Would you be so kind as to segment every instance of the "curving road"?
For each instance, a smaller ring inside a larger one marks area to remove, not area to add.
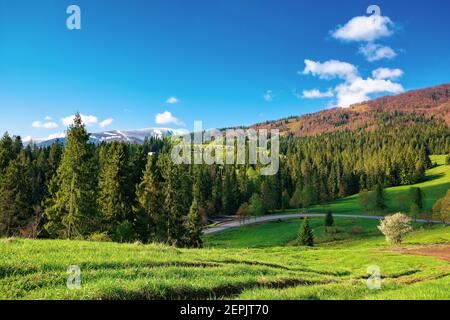
[[[309,217],[325,217],[325,214],[277,214],[273,215],[268,215],[254,218],[244,221],[235,220],[230,222],[225,222],[217,226],[206,229],[203,232],[204,235],[212,234],[225,231],[229,229],[263,222],[267,222],[279,220],[284,220],[300,218]],[[361,215],[339,214],[333,214],[333,217],[352,218],[359,218],[364,219],[379,220],[384,218],[384,216],[373,216]],[[429,222],[437,224],[443,224],[439,221],[432,220]],[[417,219],[416,222],[426,222],[429,220],[421,219]]]

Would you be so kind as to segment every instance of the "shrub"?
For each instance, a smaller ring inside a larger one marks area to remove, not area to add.
[[[252,213],[256,216],[261,216],[267,213],[260,195],[256,193],[254,193],[251,198],[249,206]]]
[[[450,191],[448,191],[446,195],[444,197],[437,200],[432,209],[432,216],[436,219],[442,221],[446,226],[446,223],[450,221]]]
[[[110,237],[107,233],[108,232],[94,232],[96,233],[92,233],[89,238],[89,241],[98,242],[110,242],[112,241]]]
[[[134,231],[132,223],[128,221],[123,221],[123,222],[119,224],[116,228],[114,232],[113,239],[116,242],[127,242],[129,243],[134,241],[136,237],[136,235]]]
[[[404,236],[408,233],[412,231],[411,223],[411,219],[407,216],[401,213],[397,213],[390,216],[386,216],[384,220],[381,220],[380,226],[377,227],[385,236],[387,241],[391,243],[398,244],[402,242]]]
[[[245,203],[241,204],[236,214],[238,216],[241,223],[245,222],[252,214],[252,210],[249,205],[248,203]]]

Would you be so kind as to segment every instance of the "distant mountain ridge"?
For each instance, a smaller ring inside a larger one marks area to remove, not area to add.
[[[134,144],[143,144],[145,137],[152,137],[161,138],[170,136],[174,135],[178,135],[186,133],[186,131],[182,129],[158,128],[145,128],[147,129],[125,130],[114,130],[95,133],[90,133],[90,142],[92,143],[99,144],[104,142],[108,142],[117,141],[126,142]],[[39,147],[44,147],[49,146],[58,141],[63,144],[65,144],[66,138],[61,136],[60,138],[44,139],[31,140],[26,142],[26,144],[32,143]]]
[[[436,122],[445,123],[450,126],[450,83],[433,87],[406,92],[395,96],[387,96],[354,105],[348,108],[333,108],[306,115],[290,117],[273,121],[268,121],[249,126],[254,129],[278,129],[283,134],[291,133],[296,136],[310,136],[328,132],[363,129],[372,130],[383,127],[429,122]],[[148,128],[133,130],[115,130],[96,133],[91,133],[90,142],[98,144],[105,142],[119,141],[139,144],[143,143],[146,137],[155,137],[159,138],[188,133],[183,129],[157,128]],[[65,137],[49,139],[39,139],[25,142],[25,144],[33,143],[39,147],[46,147],[58,141],[65,144]]]
[[[274,121],[268,121],[250,126],[255,129],[277,129],[286,134],[291,133],[297,136],[310,136],[328,132],[363,129],[370,130],[388,126],[396,126],[433,121],[438,122],[444,122],[450,126],[450,83],[433,87],[406,92],[395,96],[387,96],[354,105],[348,108],[334,108],[321,111],[316,113],[295,117],[286,118]]]

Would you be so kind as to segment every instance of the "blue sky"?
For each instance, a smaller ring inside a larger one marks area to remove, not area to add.
[[[446,1],[369,1],[231,0],[96,0],[47,0],[33,1],[13,0],[0,2],[0,130],[24,136],[44,137],[64,131],[72,115],[77,111],[85,115],[91,131],[156,127],[192,128],[194,120],[202,120],[207,128],[250,124],[261,121],[313,112],[333,106],[350,104],[366,98],[450,82],[450,3]],[[81,7],[81,30],[68,30],[66,26],[67,8],[71,3]],[[381,16],[371,16],[365,11],[374,2],[381,10]]]

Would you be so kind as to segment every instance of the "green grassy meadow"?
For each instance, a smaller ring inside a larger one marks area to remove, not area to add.
[[[261,248],[231,248],[179,249],[158,245],[101,243],[81,241],[4,239],[0,241],[0,299],[308,299],[450,299],[448,288],[450,277],[450,263],[431,257],[404,254],[387,244],[381,236],[376,236],[366,239],[341,241],[312,248],[281,246]],[[437,226],[431,229],[418,230],[407,238],[404,246],[422,246],[450,242],[450,229]],[[378,265],[381,269],[383,281],[381,290],[369,290],[366,285],[368,265]],[[69,290],[66,285],[68,265],[78,265],[81,270],[81,289]]]
[[[223,232],[210,235],[204,237],[204,243],[206,247],[227,248],[262,248],[274,246],[296,245],[295,240],[298,234],[299,228],[302,223],[302,219],[293,219],[291,220],[270,222],[234,228]],[[333,229],[338,232],[332,234],[324,227],[324,218],[314,218],[310,220],[310,225],[314,229],[315,243],[320,244],[336,241],[349,240],[354,240],[379,235],[381,235],[377,228],[379,221],[375,220],[344,218],[335,218],[335,223]]]
[[[162,245],[125,244],[81,241],[47,240],[0,239],[0,299],[108,299],[112,300],[139,299],[356,299],[450,299],[450,262],[446,259],[429,253],[437,248],[450,251],[450,227],[415,224],[415,231],[408,236],[400,247],[389,245],[377,229],[379,221],[355,218],[335,218],[335,233],[331,234],[324,225],[324,218],[310,218],[314,231],[316,247],[310,248],[296,246],[296,236],[302,220],[296,219],[252,225],[233,229],[204,237],[205,249],[179,249]],[[450,188],[450,167],[443,164],[444,156],[435,156],[431,159],[440,165],[427,172],[428,181],[415,185],[424,189],[426,210]],[[355,195],[333,203],[326,207],[314,207],[312,211],[331,210],[335,213],[362,213]],[[373,265],[380,266],[382,278],[381,290],[371,290],[367,287],[368,267]],[[72,265],[80,266],[81,274],[81,289],[71,289],[67,288],[68,269]],[[389,211],[399,211],[393,200],[397,193],[409,193],[409,187],[394,187],[386,190],[389,200]]]

